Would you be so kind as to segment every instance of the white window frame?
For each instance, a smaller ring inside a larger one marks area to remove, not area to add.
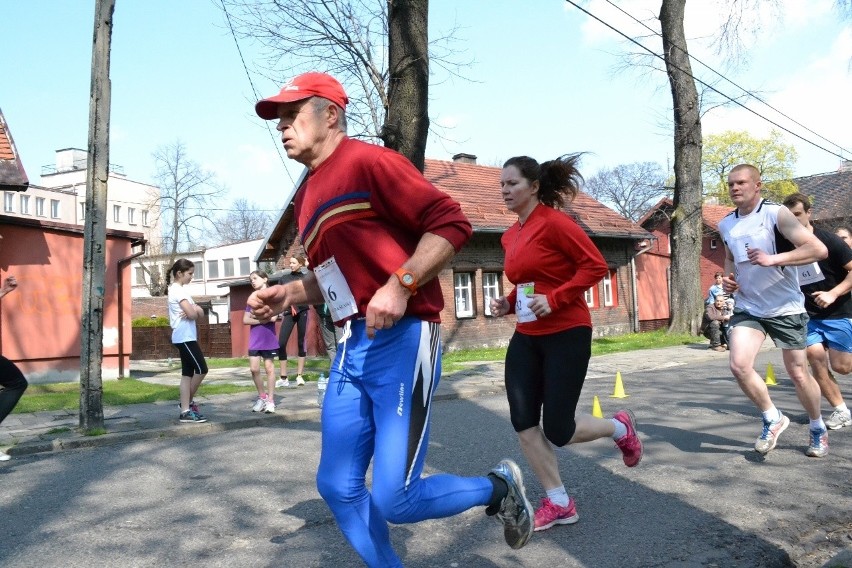
[[[142,210],[141,215],[141,224],[146,227],[149,226],[148,215],[148,210]]]
[[[86,206],[85,202],[80,202],[79,205],[79,218],[81,221],[85,220],[85,214]]]
[[[127,207],[127,220],[128,224],[132,225],[136,225],[135,218],[135,209],[131,207]]]
[[[238,257],[239,269],[239,275],[243,276],[251,274],[251,263],[249,257]]]
[[[45,197],[36,197],[35,206],[35,212],[36,216],[41,217],[45,217],[44,209],[45,201]]]
[[[595,308],[594,297],[594,287],[591,287],[584,292],[584,297],[587,307],[591,308]]]
[[[712,238],[710,239],[709,248],[714,250],[718,248],[718,243],[716,238]]]
[[[113,205],[113,222],[117,223],[121,222],[121,206],[119,205]]]
[[[603,286],[603,306],[610,307],[614,305],[614,299],[612,281],[612,272],[609,270],[602,280]]]
[[[473,300],[473,277],[472,273],[466,272],[458,272],[454,274],[454,296],[456,312],[456,318],[470,318],[475,316]]]
[[[219,262],[217,258],[213,260],[207,260],[207,269],[208,279],[214,279],[219,278]]]
[[[9,213],[14,212],[14,193],[10,192],[4,192],[4,212]]]
[[[50,211],[52,219],[59,219],[61,216],[61,202],[55,199],[51,199],[50,204]]]
[[[492,316],[490,305],[490,300],[500,297],[500,287],[501,275],[499,272],[487,271],[483,271],[482,276],[483,302],[483,312],[485,316],[490,317]]]
[[[203,281],[204,279],[205,268],[204,263],[198,261],[195,265],[195,270],[193,276],[192,281]]]
[[[142,266],[137,265],[135,268],[135,285],[147,285],[147,280],[145,271]]]
[[[234,267],[234,258],[228,258],[226,259],[222,259],[223,267],[223,277],[228,278],[235,276]]]
[[[20,196],[20,213],[24,215],[30,215],[29,208],[29,199],[30,195],[22,194]]]

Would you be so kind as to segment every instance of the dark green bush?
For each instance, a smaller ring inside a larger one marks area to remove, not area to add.
[[[168,318],[163,316],[156,317],[146,317],[134,318],[132,321],[132,327],[169,327],[170,324]]]

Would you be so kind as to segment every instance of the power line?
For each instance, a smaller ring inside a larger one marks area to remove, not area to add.
[[[849,154],[852,154],[850,150],[843,148],[840,144],[828,139],[804,125],[775,107],[755,94],[750,90],[743,87],[716,70],[696,57],[683,50],[680,46],[675,45],[674,47],[724,80],[733,85],[759,102],[763,104],[787,119],[828,143]],[[610,0],[604,0],[609,4],[634,21],[647,29],[657,36],[662,38],[661,34]]]
[[[711,90],[769,123],[809,144],[841,159],[846,160],[844,156],[826,148],[798,134],[753,110],[742,103],[723,93],[713,86],[696,77],[691,73],[675,65],[670,63],[670,65]],[[654,52],[637,41],[583,8],[571,0],[565,1],[626,39],[652,55],[665,62],[665,60],[663,56]]]
[[[256,101],[261,98],[254,84],[247,66],[232,24],[230,15],[228,11],[224,0],[220,0],[220,4],[225,15],[229,30],[234,40],[241,62],[243,66],[254,96]],[[295,184],[295,181],[289,171],[280,150],[280,141],[276,138],[269,125],[270,121],[264,121],[266,127],[278,155],[282,163],[285,167],[285,171],[290,179],[291,183]]]

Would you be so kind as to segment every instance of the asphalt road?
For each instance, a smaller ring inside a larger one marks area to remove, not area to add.
[[[852,547],[852,430],[830,433],[831,454],[823,460],[805,457],[806,419],[780,363],[780,351],[761,354],[761,365],[773,361],[780,385],[771,390],[776,403],[793,421],[774,451],[763,458],[751,449],[761,423],[729,375],[723,358],[695,366],[633,374],[622,371],[628,399],[613,399],[610,379],[589,379],[580,407],[590,411],[596,393],[607,416],[624,405],[634,409],[647,453],[639,467],[627,470],[611,440],[600,440],[557,452],[564,480],[576,500],[581,522],[536,534],[525,548],[516,552],[504,545],[500,526],[477,509],[455,517],[392,527],[394,545],[408,568],[457,567],[778,567],[782,566],[819,567],[844,557]],[[265,426],[186,438],[140,441],[122,445],[22,456],[0,467],[0,566],[8,568],[37,566],[92,567],[115,565],[130,567],[201,565],[207,567],[280,566],[297,568],[360,566],[360,561],[344,540],[314,486],[320,436],[317,422]],[[542,495],[522,457],[508,419],[505,397],[493,396],[436,403],[427,472],[449,472],[478,476],[506,455],[519,461],[527,476],[531,498]]]

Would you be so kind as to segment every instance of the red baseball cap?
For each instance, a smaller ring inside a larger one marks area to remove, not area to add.
[[[344,109],[348,102],[348,98],[341,84],[334,78],[328,74],[316,72],[308,72],[297,76],[285,84],[278,95],[258,101],[255,108],[257,114],[261,119],[270,120],[278,118],[278,104],[295,102],[315,96],[327,99]]]

